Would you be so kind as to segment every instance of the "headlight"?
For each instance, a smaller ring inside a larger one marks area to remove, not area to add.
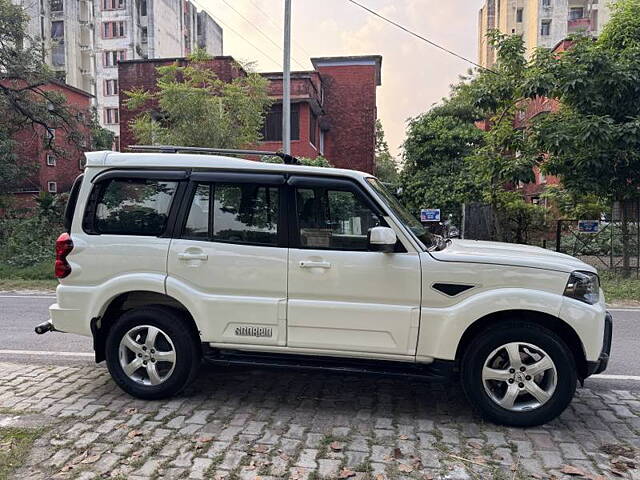
[[[564,295],[589,304],[598,304],[600,287],[598,275],[590,272],[574,271],[570,276],[567,284],[565,288]]]

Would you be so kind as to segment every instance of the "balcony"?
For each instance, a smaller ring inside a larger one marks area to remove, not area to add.
[[[591,31],[591,20],[588,18],[580,18],[576,19],[568,19],[568,32],[571,33],[579,32],[580,31],[587,32]]]

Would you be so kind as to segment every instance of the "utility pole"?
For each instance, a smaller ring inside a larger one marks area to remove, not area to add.
[[[290,80],[291,39],[291,0],[285,0],[284,25],[284,38],[283,85],[283,126],[282,130],[283,134],[283,150],[285,154],[291,154],[291,102],[290,95],[291,91]]]

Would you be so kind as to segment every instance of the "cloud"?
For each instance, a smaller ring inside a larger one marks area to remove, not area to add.
[[[308,56],[379,54],[383,56],[382,86],[378,90],[378,111],[393,153],[399,155],[401,145],[405,137],[407,119],[424,112],[449,93],[449,87],[470,65],[386,23],[345,0],[292,0],[293,7],[292,24],[294,58],[306,68],[311,68]],[[359,0],[368,7],[474,61],[477,55],[477,19],[482,0]],[[242,35],[225,31],[225,53],[241,58],[258,60],[258,70],[265,71],[281,70],[282,52],[256,31],[256,25],[278,44],[282,45],[282,33],[275,25],[282,26],[283,0],[226,0],[253,23],[255,27],[244,20],[221,0],[201,0],[208,10]],[[247,40],[255,44],[274,60],[267,59],[248,44]],[[299,69],[300,65],[292,61],[292,68]]]

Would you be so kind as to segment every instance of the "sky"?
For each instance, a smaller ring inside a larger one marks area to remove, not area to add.
[[[471,65],[415,38],[354,5],[347,0],[292,0],[292,70],[311,70],[310,57],[354,55],[382,55],[382,83],[377,92],[378,115],[382,122],[386,137],[393,154],[399,157],[406,132],[407,120],[426,111],[449,92],[449,88]],[[256,71],[282,71],[282,32],[284,0],[197,0],[197,4],[207,10],[224,29],[224,53],[243,61],[256,61]],[[363,4],[383,15],[473,61],[477,61],[477,17],[483,0],[357,0]]]

